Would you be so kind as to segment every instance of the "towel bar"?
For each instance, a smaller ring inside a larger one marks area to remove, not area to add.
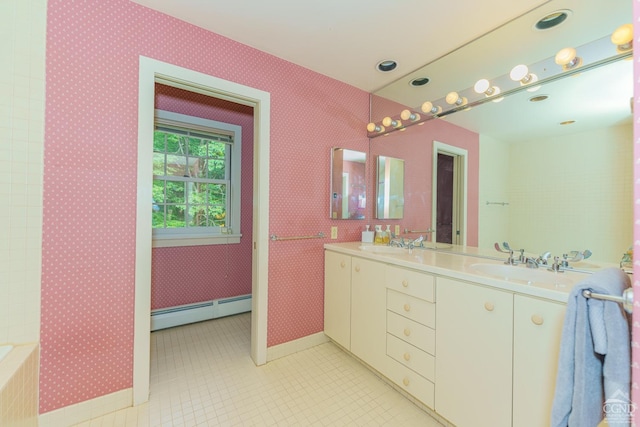
[[[633,288],[628,288],[623,291],[622,296],[614,296],[602,294],[594,293],[589,290],[583,290],[582,294],[586,298],[591,298],[596,299],[616,302],[622,304],[623,308],[627,313],[632,314],[633,310]]]
[[[271,240],[274,241],[293,240],[310,239],[323,238],[325,237],[324,233],[320,232],[319,233],[315,235],[305,236],[294,236],[284,237],[278,236],[274,234],[270,236]]]

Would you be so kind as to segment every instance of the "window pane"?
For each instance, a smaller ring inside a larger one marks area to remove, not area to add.
[[[189,227],[207,227],[207,207],[204,205],[197,205],[195,206],[190,206],[189,210],[190,216]]]
[[[206,152],[207,148],[206,146],[206,142],[199,138],[188,138],[188,155],[195,157],[202,157],[206,156]]]
[[[206,159],[200,158],[194,158],[190,157],[188,160],[189,164],[189,168],[188,173],[190,177],[195,178],[199,178],[203,177],[201,169],[203,169],[202,168],[201,164],[206,163]]]
[[[174,134],[168,133],[166,135],[166,152],[172,154],[186,154],[186,149],[184,141],[185,137]]]
[[[168,181],[166,184],[166,202],[168,203],[185,204],[186,199],[185,198],[185,183],[181,182],[172,182]]]
[[[226,179],[225,172],[225,160],[212,159],[208,161],[207,170],[207,174],[206,178],[211,179]]]
[[[169,176],[180,176],[182,177],[187,176],[186,166],[187,162],[187,158],[185,156],[171,155],[167,155],[167,162],[166,169],[167,167],[166,174]]]
[[[165,174],[164,168],[165,164],[165,158],[164,154],[154,153],[153,158],[153,175],[157,175],[161,176]]]
[[[157,131],[155,132],[154,133],[154,138],[153,151],[155,152],[159,152],[163,153],[165,150],[165,135],[167,135],[163,132]]]
[[[153,180],[152,197],[153,197],[154,211],[156,210],[156,204],[163,203],[165,202],[165,181],[161,180]]]
[[[155,228],[164,228],[165,226],[164,219],[165,221],[164,209],[164,205],[155,205],[154,203],[153,207],[152,218],[152,227]]]
[[[167,205],[166,208],[167,212],[166,217],[166,228],[178,228],[186,226],[185,217],[186,205]]]
[[[201,204],[203,205],[207,203],[207,197],[206,190],[207,192],[206,184],[195,182],[187,183],[188,199],[188,203],[191,205]]]
[[[222,206],[222,207],[226,206],[226,184],[207,184],[208,204],[213,205]]]

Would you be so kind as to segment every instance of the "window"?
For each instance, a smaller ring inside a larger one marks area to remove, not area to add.
[[[205,119],[157,110],[155,123],[153,149],[153,181],[152,222],[155,247],[226,243],[239,243],[240,233],[240,179],[241,127]]]

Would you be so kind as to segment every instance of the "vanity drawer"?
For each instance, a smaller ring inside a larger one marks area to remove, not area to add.
[[[406,342],[415,346],[435,356],[435,330],[388,310],[387,313],[387,332]]]
[[[434,401],[435,387],[434,383],[428,380],[390,357],[387,364],[388,377],[392,382],[396,384],[402,389],[427,406],[432,409],[434,408]]]
[[[435,304],[418,298],[416,298],[387,288],[387,309],[424,325],[435,329]]]
[[[386,284],[387,288],[402,292],[431,302],[435,302],[435,281],[434,277],[428,274],[424,273],[388,265],[386,269]]]
[[[387,334],[387,355],[431,381],[435,381],[435,357],[416,347],[398,338],[391,334]]]

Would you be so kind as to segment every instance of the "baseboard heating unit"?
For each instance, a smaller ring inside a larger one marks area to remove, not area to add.
[[[252,295],[248,294],[235,297],[165,308],[151,311],[151,331],[158,330],[191,323],[203,321],[245,312],[251,311],[251,303]]]

